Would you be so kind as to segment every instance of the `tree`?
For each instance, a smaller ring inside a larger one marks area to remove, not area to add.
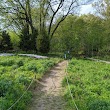
[[[1,3],[1,8],[0,8],[2,11],[1,15],[6,15],[3,17],[8,18],[9,22],[7,23],[13,24],[16,32],[17,28],[21,30],[21,47],[22,49],[27,48],[28,44],[25,45],[26,42],[29,43],[31,43],[32,47],[28,47],[28,49],[32,49],[32,48],[36,50],[37,48],[40,52],[44,53],[48,53],[50,49],[50,43],[52,39],[55,32],[61,23],[62,22],[64,21],[67,16],[74,13],[78,11],[78,6],[80,6],[82,1],[80,0],[6,0],[5,4]],[[38,14],[36,18],[36,20],[34,17],[32,13],[34,9]],[[39,35],[37,39],[37,43],[38,49],[36,46],[36,37],[38,33]],[[37,25],[36,27],[36,22],[34,21],[38,21],[39,26]],[[85,2],[90,0],[85,0],[84,3],[87,3]],[[5,0],[1,0],[3,1]],[[28,42],[27,41],[28,39]]]
[[[5,31],[3,31],[1,35],[1,37],[0,41],[1,39],[0,44],[0,50],[2,51],[11,50],[12,48],[12,46],[9,34]]]
[[[103,19],[100,18],[100,17],[92,15],[93,14],[87,14],[89,15],[85,15],[78,17],[80,16],[73,16],[71,15],[66,18],[63,23],[59,26],[57,32],[56,30],[55,36],[52,43],[51,42],[52,47],[51,50],[59,50],[63,52],[68,50],[72,52],[71,53],[78,56],[79,55],[83,55],[88,56],[97,55],[102,49],[106,42],[104,39],[104,34],[105,28],[103,26]],[[56,39],[57,41],[57,43],[53,43],[55,42]]]
[[[103,47],[104,45],[104,33],[103,33],[105,30],[103,26],[103,19],[97,16],[95,16],[91,14],[90,14],[86,16],[83,16],[83,18],[86,22],[87,26],[85,27],[87,28],[86,31],[87,34],[86,35],[87,38],[85,40],[85,54],[90,56],[98,54]]]
[[[12,45],[13,49],[16,51],[20,50],[19,49],[20,41],[20,36],[18,36],[15,32],[11,31],[8,31]]]
[[[40,23],[39,21],[40,29],[39,27],[40,31],[39,29],[40,32],[38,41],[39,43],[37,44],[39,44],[38,48],[39,46],[39,51],[44,52],[42,53],[46,53],[49,52],[50,48],[50,43],[52,39],[55,32],[62,21],[64,21],[64,20],[78,5],[77,6],[77,1],[75,0],[70,0],[69,2],[66,0],[43,0],[38,2],[39,6],[39,17]],[[59,21],[57,20],[58,18],[59,20]]]
[[[32,15],[31,10],[33,5],[32,2],[33,4],[32,0],[31,1],[29,0],[8,0],[5,2],[6,1],[2,1],[1,7],[1,11],[4,16],[6,22],[6,20],[8,21],[7,26],[8,27],[14,28],[15,31],[20,30],[21,32],[21,44],[23,45],[20,45],[21,49],[26,50],[27,50],[23,44],[25,44],[28,38],[29,41],[27,42],[28,44],[26,45],[30,45],[30,48],[27,49],[36,50],[36,39],[38,32],[37,34],[37,29],[35,27],[32,19]],[[25,31],[27,32],[24,32]]]
[[[39,7],[40,23],[39,22],[40,26],[40,31],[39,42],[41,43],[37,43],[40,45],[40,49],[45,52],[49,52],[50,48],[50,43],[52,39],[55,32],[61,23],[62,22],[63,22],[68,15],[75,13],[78,11],[78,6],[82,5],[81,4],[81,1],[77,0],[44,0],[37,2],[39,3]],[[87,2],[86,0],[85,3]],[[43,47],[45,46],[46,48]],[[44,33],[46,34],[43,34]]]
[[[110,1],[108,0],[98,0],[98,2],[97,2],[93,5],[94,7],[97,11],[96,11],[100,16],[101,17],[103,18],[103,26],[105,29],[104,33],[103,31],[104,35],[105,39],[104,37],[105,45],[104,45],[102,50],[105,54],[106,51],[106,54],[109,53],[110,49]]]
[[[81,41],[82,42],[84,31],[83,33],[84,27],[84,23],[83,19],[82,19],[77,16],[73,15],[69,15],[64,21],[65,22],[62,22],[60,26],[59,25],[57,32],[56,30],[55,36],[52,43],[51,44],[53,48],[53,45],[57,45],[56,48],[57,49],[58,49],[63,52],[67,51],[69,50],[72,54],[77,55],[78,55],[81,50],[82,46],[82,45]],[[54,44],[56,38],[57,39],[58,39],[56,44]]]

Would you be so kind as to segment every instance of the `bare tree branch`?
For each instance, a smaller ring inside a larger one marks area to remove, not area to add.
[[[55,16],[61,7],[63,6],[64,0],[61,0],[56,10],[53,14],[51,19],[48,31],[48,35],[50,35],[52,24]]]

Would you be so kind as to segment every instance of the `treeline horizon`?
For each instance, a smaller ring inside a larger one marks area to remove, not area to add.
[[[90,14],[78,16],[78,15],[72,13],[72,12],[76,13],[79,9],[78,6],[80,2],[73,2],[73,0],[71,0],[69,4],[67,5],[66,6],[67,1],[63,0],[57,2],[57,6],[55,9],[56,4],[53,2],[49,0],[37,1],[23,0],[25,1],[19,0],[17,1],[13,0],[7,1],[5,5],[4,0],[0,2],[1,12],[0,16],[3,16],[0,20],[3,26],[3,24],[8,27],[5,31],[1,31],[0,36],[0,51],[8,51],[12,50],[19,51],[33,51],[36,53],[62,52],[63,53],[69,50],[72,55],[83,55],[87,56],[100,55],[110,54],[110,29],[109,31],[110,23],[110,17],[109,13],[110,9],[110,2],[107,0],[98,0],[98,2],[94,3],[93,6],[96,10],[97,14]]]
[[[62,24],[60,25],[55,34],[55,36],[52,42],[51,43],[51,51],[60,52],[70,51],[73,55],[84,55],[88,56],[99,55],[103,55],[110,54],[110,38],[109,34],[110,32],[108,26],[110,24],[106,24],[109,22],[104,19],[98,16],[91,14],[87,14],[89,15],[84,15],[80,16],[72,15],[68,16]]]

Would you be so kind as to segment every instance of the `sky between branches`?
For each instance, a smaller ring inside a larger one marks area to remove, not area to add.
[[[90,2],[86,5],[81,6],[80,13],[81,14],[95,13],[93,12],[96,10],[93,9],[92,4],[93,3],[98,1],[96,0],[90,0]]]

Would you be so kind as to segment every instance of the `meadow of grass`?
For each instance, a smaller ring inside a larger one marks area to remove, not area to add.
[[[103,63],[99,62],[92,61],[80,59],[72,59],[69,63],[67,71],[68,71],[68,77],[70,86],[72,93],[73,96],[77,106],[78,106],[79,110],[110,110],[110,64]],[[66,81],[66,78],[65,78],[62,83],[65,88],[65,99],[66,99],[68,103],[68,107],[67,110],[75,110],[75,107],[69,94],[69,92]]]
[[[6,56],[4,57],[0,57],[0,110],[6,110],[22,95],[29,85],[32,80],[35,76],[36,73],[36,79],[40,79],[46,71],[50,70],[48,69],[50,68],[60,61],[61,60],[57,58],[43,59],[36,59],[27,57],[11,56],[6,57]],[[11,110],[26,110],[26,106],[29,102],[32,96],[32,93],[30,89],[29,91],[27,91],[23,97]]]

